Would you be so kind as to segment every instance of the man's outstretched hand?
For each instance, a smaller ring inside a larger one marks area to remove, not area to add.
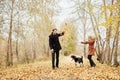
[[[63,31],[62,34],[65,34],[65,31]]]
[[[62,31],[64,32],[60,33],[61,36],[65,34],[65,31]]]

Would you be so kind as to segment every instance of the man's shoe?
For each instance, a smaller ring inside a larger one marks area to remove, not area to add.
[[[54,70],[56,68],[51,68]]]
[[[56,67],[52,67],[53,71],[55,68]]]
[[[58,68],[59,68],[59,66],[55,66]]]
[[[90,67],[95,67],[97,65],[95,64]]]

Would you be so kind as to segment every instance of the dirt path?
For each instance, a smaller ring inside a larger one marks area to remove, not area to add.
[[[52,70],[51,67],[51,61],[46,61],[36,62],[31,64],[25,65],[20,65],[20,66],[7,69],[0,71],[0,80],[120,80],[120,67],[117,68],[108,66],[106,65],[102,65],[98,63],[97,62],[97,66],[94,68],[89,67],[88,61],[85,58],[84,63],[85,61],[84,66],[80,67],[80,66],[75,67],[74,63],[75,62],[71,61],[70,57],[63,57],[65,58],[61,58],[60,67],[59,69]]]

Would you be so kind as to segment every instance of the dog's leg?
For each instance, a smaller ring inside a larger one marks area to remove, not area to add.
[[[83,60],[82,62],[82,66],[84,67]]]
[[[79,63],[80,65],[81,68],[81,63]]]
[[[77,66],[76,62],[75,65],[76,66]]]
[[[83,63],[79,63],[81,68],[82,67],[85,65]]]
[[[73,61],[73,59],[70,60]]]
[[[84,64],[82,62],[82,67],[84,67]]]

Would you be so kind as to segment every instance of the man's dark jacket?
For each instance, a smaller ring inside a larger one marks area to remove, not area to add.
[[[63,31],[62,33],[53,35],[52,33],[49,37],[49,43],[50,49],[54,49],[54,51],[56,51],[61,50],[61,46],[59,41],[59,37],[65,34],[64,33]]]

